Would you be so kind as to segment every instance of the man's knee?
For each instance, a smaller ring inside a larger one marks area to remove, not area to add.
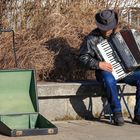
[[[116,85],[117,82],[116,81],[114,77],[113,76],[109,76],[104,79],[105,84],[109,86]]]

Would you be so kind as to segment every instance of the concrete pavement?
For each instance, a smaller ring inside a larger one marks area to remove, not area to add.
[[[132,124],[130,121],[130,120],[126,122],[124,126],[116,126],[106,123],[106,121],[100,122],[95,121],[77,120],[72,120],[68,121],[57,121],[53,122],[58,128],[59,131],[58,134],[54,135],[37,136],[19,137],[9,137],[1,135],[0,136],[0,140],[140,140],[140,125]]]

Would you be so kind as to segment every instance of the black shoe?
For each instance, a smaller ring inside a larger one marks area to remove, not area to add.
[[[134,123],[140,124],[140,115],[135,115],[134,118],[133,122],[134,120]]]
[[[122,112],[115,112],[113,115],[114,124],[118,126],[120,126],[124,125],[124,120],[122,114]]]

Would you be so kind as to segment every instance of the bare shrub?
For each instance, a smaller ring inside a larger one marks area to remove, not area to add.
[[[113,1],[109,0],[70,0],[66,1],[58,0],[57,2],[52,0],[45,1],[43,0],[21,0],[20,2],[17,0],[7,0],[3,2],[3,8],[0,9],[0,14],[1,24],[5,27],[10,27],[14,28],[15,32],[16,48],[17,59],[19,68],[33,68],[37,70],[37,75],[42,79],[49,81],[62,81],[80,79],[94,79],[94,71],[88,71],[84,69],[80,66],[78,61],[79,49],[81,43],[83,39],[95,26],[94,16],[96,12],[102,9],[107,8],[112,8],[118,10],[121,17],[122,12],[126,6],[131,5],[134,0],[126,2],[126,0],[122,1],[118,0]],[[10,43],[11,43],[11,35],[7,34],[0,36],[1,46],[0,50],[0,54],[1,70],[6,68],[10,69],[15,67],[13,58],[13,54]],[[123,8],[119,9],[120,5],[123,5]],[[135,0],[135,4],[139,1]],[[123,20],[120,21],[123,22]]]

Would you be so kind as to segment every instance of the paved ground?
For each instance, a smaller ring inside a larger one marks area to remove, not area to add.
[[[140,140],[140,125],[133,124],[129,122],[126,122],[124,126],[121,126],[121,127],[108,124],[104,122],[91,121],[79,120],[75,120],[73,121],[64,121],[52,122],[58,127],[59,131],[58,134],[54,135],[36,136],[21,137],[17,137],[13,138],[0,135],[0,140]]]

